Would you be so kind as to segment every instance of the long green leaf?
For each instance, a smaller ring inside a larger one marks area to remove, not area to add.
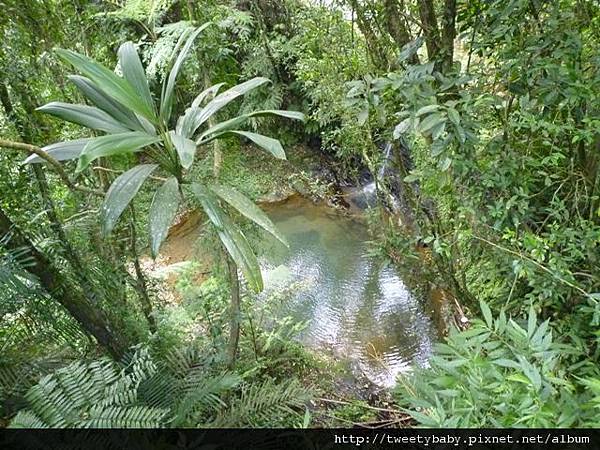
[[[179,185],[176,177],[171,177],[165,181],[161,187],[156,191],[150,208],[149,219],[150,245],[153,259],[158,255],[159,249],[162,243],[167,236],[169,227],[174,219],[178,209],[180,200],[179,191]]]
[[[274,236],[277,239],[285,245],[289,246],[284,236],[280,233],[272,222],[260,208],[253,202],[241,193],[233,188],[221,185],[214,185],[209,188],[223,200],[233,207],[246,217],[251,220]]]
[[[143,183],[147,178],[159,165],[154,164],[141,164],[122,174],[114,180],[105,197],[101,210],[101,215],[102,231],[107,236],[113,229],[122,213],[127,207],[140,188]]]
[[[192,122],[194,115],[200,111],[202,102],[207,98],[214,96],[225,83],[218,83],[204,90],[195,98],[190,107],[186,109],[184,115],[180,116],[177,122],[176,131],[179,134],[190,139],[192,133],[191,132]]]
[[[275,115],[296,120],[305,121],[305,116],[303,113],[295,111],[279,110],[262,110],[244,114],[236,117],[219,123],[210,128],[200,135],[199,140],[201,140],[209,136],[226,130],[230,130],[252,117],[265,116],[270,116]]]
[[[249,91],[271,81],[269,79],[261,77],[256,77],[252,79],[237,85],[220,94],[216,97],[203,108],[199,110],[195,110],[190,119],[190,127],[188,136],[192,136],[200,126],[218,111],[224,107],[233,100]]]
[[[77,172],[81,172],[94,160],[100,157],[111,156],[111,155],[128,153],[137,151],[148,145],[158,142],[161,138],[141,132],[131,131],[130,132],[108,135],[92,139],[87,143],[82,152],[78,161]]]
[[[246,239],[239,229],[235,226],[231,220],[222,210],[217,200],[210,191],[203,186],[197,183],[193,183],[190,188],[200,202],[204,210],[207,214],[210,220],[215,226],[219,236],[223,244],[234,261],[241,270],[250,286],[254,291],[259,292],[263,289],[263,282],[259,264],[251,248]]]
[[[119,61],[125,80],[127,80],[140,96],[146,107],[154,113],[154,104],[147,80],[146,74],[143,67],[136,49],[132,42],[126,42],[119,47],[118,54]]]
[[[60,142],[43,147],[42,150],[47,153],[55,159],[59,161],[74,159],[79,157],[85,146],[92,138],[83,138],[81,139]],[[23,164],[42,163],[46,161],[35,154],[33,154],[23,161]]]
[[[98,108],[90,106],[77,104],[72,104],[61,102],[52,102],[38,108],[37,110],[54,116],[70,122],[78,124],[91,129],[103,131],[109,133],[119,133],[130,130],[126,126],[114,119],[110,115]]]
[[[163,85],[162,95],[161,96],[160,115],[163,120],[166,121],[170,118],[173,100],[174,89],[177,77],[185,59],[191,48],[195,39],[198,35],[201,32],[210,25],[210,21],[197,28],[187,39],[184,46],[179,53],[172,67],[168,77]]]
[[[99,88],[121,104],[145,117],[155,124],[157,120],[156,115],[153,110],[149,107],[128,81],[123,78],[119,77],[112,71],[85,56],[69,50],[58,49],[57,54],[94,82]]]
[[[286,158],[285,152],[279,140],[272,138],[259,134],[251,132],[237,130],[233,130],[228,133],[231,133],[243,136],[255,143],[257,145],[271,153],[276,158],[285,160]]]
[[[105,112],[128,129],[140,131],[146,131],[133,112],[114,100],[104,92],[97,87],[91,80],[85,77],[76,75],[72,75],[67,78],[81,91],[84,96],[96,106]]]
[[[200,93],[193,101],[191,105],[192,108],[199,108],[206,98],[213,97],[217,94],[221,87],[226,83],[222,82],[211,86]]]
[[[169,133],[171,140],[177,151],[180,161],[182,165],[185,169],[189,169],[193,163],[194,158],[196,150],[196,143],[193,141],[182,136],[178,134],[174,131],[170,131]]]
[[[490,329],[493,325],[493,319],[491,311],[488,305],[484,301],[480,301],[480,307],[486,323]]]

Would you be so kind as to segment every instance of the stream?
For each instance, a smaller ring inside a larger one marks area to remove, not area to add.
[[[365,225],[359,221],[342,215],[327,207],[314,204],[308,200],[295,196],[284,202],[266,205],[262,207],[290,243],[289,249],[271,239],[265,239],[261,259],[265,288],[264,295],[293,286],[280,307],[278,315],[287,316],[306,323],[306,327],[298,337],[303,344],[316,349],[331,349],[336,357],[347,358],[356,378],[365,377],[372,383],[381,387],[393,387],[398,374],[409,371],[416,365],[426,365],[436,338],[437,332],[426,306],[428,302],[412,294],[406,287],[396,270],[391,266],[368,255],[368,233]]]

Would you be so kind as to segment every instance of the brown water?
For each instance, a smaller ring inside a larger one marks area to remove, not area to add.
[[[291,244],[289,249],[268,239],[261,260],[266,290],[265,295],[292,284],[297,287],[281,306],[279,313],[307,323],[307,327],[298,338],[309,347],[333,349],[334,354],[349,360],[356,375],[365,376],[376,385],[388,387],[393,385],[398,374],[409,371],[417,365],[426,365],[437,333],[423,300],[411,294],[394,268],[367,254],[369,236],[364,224],[301,198],[295,197],[286,202],[267,206],[265,210]]]

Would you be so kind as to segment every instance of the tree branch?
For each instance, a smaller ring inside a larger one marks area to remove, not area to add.
[[[54,168],[57,174],[61,179],[70,189],[79,191],[90,194],[99,195],[104,195],[101,191],[77,185],[70,179],[60,162],[44,151],[40,148],[34,145],[2,139],[0,139],[0,147],[2,147],[17,150],[31,154],[35,154],[48,163]]]

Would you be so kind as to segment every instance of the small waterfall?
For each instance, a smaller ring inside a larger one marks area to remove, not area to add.
[[[384,182],[389,161],[391,156],[392,144],[388,141],[383,148],[382,152],[384,155],[383,161],[376,175],[376,179],[363,186],[362,191],[366,205],[369,207],[375,206],[377,202],[376,182],[380,184]]]
[[[376,206],[378,193],[376,188],[377,184],[380,184],[384,182],[387,175],[387,172],[392,153],[392,143],[386,142],[382,149],[383,156],[383,160],[381,165],[375,176],[375,179],[365,184],[354,189],[354,193],[350,193],[349,200],[355,204],[359,209],[364,209]],[[399,204],[398,200],[393,195],[389,195],[388,201],[392,209],[395,210],[398,208]]]
[[[385,174],[390,157],[392,148],[392,144],[388,141],[383,148],[384,155],[384,159],[382,165],[379,170],[378,173],[378,178],[379,182],[384,180]]]

